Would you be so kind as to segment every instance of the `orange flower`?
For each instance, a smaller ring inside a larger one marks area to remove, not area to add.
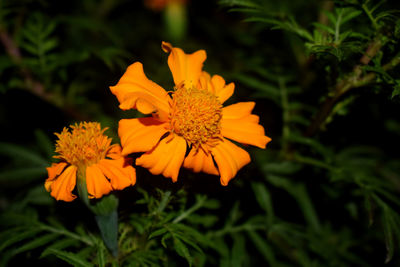
[[[77,197],[72,193],[76,185],[77,179],[85,179],[88,194],[90,198],[99,198],[113,190],[121,190],[128,186],[136,184],[136,175],[135,170],[121,154],[121,147],[116,144],[111,146],[111,139],[103,134],[106,129],[101,129],[100,124],[95,122],[85,122],[71,126],[71,132],[66,128],[59,134],[55,133],[59,139],[56,144],[56,151],[59,155],[53,157],[61,159],[61,163],[53,163],[52,166],[47,168],[48,173],[48,177],[44,184],[47,191],[51,191],[51,195],[58,200],[71,201]]]
[[[205,172],[209,174],[220,175],[221,184],[226,185],[236,175],[237,171],[250,162],[250,157],[247,152],[227,139],[264,148],[271,139],[265,135],[263,127],[258,124],[259,117],[251,113],[255,105],[255,102],[242,102],[224,107],[222,105],[234,92],[234,83],[227,84],[221,76],[215,75],[211,77],[207,72],[201,70],[206,57],[205,50],[200,50],[192,54],[185,54],[182,49],[172,47],[170,43],[162,42],[162,49],[169,54],[168,63],[175,85],[175,90],[168,92],[145,76],[142,65],[139,61],[131,64],[116,86],[110,87],[111,91],[118,99],[122,110],[136,109],[145,114],[152,114],[151,117],[128,119],[120,119],[118,131],[123,149],[121,154],[125,155],[138,152],[146,152],[136,160],[136,164],[149,169],[152,174],[162,174],[166,177],[170,177],[175,183],[181,166],[191,169],[195,172]]]

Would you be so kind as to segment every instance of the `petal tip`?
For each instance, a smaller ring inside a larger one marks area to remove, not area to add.
[[[165,53],[169,53],[171,52],[173,48],[171,44],[168,42],[162,41],[161,47],[162,49]]]

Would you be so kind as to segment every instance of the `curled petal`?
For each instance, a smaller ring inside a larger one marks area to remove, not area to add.
[[[96,163],[92,165],[87,167],[86,170],[86,181],[87,189],[89,196],[89,198],[100,198],[104,195],[108,194],[112,189],[110,182],[108,181],[101,170]]]
[[[50,191],[50,187],[56,177],[60,175],[67,165],[67,163],[65,162],[61,162],[59,163],[53,163],[51,167],[47,167],[48,177],[45,182],[45,189],[48,191]]]
[[[76,177],[77,167],[76,167],[72,165],[66,168],[49,186],[49,188],[51,192],[51,196],[52,196],[57,200],[62,200],[68,202],[72,201],[77,197],[71,193],[75,187],[76,183]]]
[[[224,79],[220,76],[218,75],[214,75],[211,77],[207,72],[203,71],[199,79],[199,81],[198,86],[204,90],[206,90],[212,93],[217,96],[220,102],[223,103],[232,96],[232,95],[234,91],[234,83],[232,83],[226,84]]]
[[[142,155],[140,158],[136,159],[136,164],[149,169],[150,172],[155,175],[161,174],[172,179],[176,183],[179,172],[179,170],[182,165],[185,156],[186,150],[187,145],[185,140],[178,136],[168,136],[160,141],[159,144],[150,151]]]
[[[225,139],[217,145],[211,152],[217,164],[221,178],[220,176],[221,185],[226,186],[228,183],[236,174],[240,169],[251,161],[249,155],[246,151],[232,143],[226,139]]]
[[[122,149],[120,145],[116,144],[115,144],[111,146],[108,151],[106,155],[107,158],[116,159],[120,158],[121,156],[122,158],[121,152],[122,154]]]
[[[183,166],[186,168],[193,170],[195,172],[204,172],[209,174],[218,175],[219,175],[219,173],[214,163],[211,155],[209,154],[207,155],[204,151],[200,149],[197,151],[193,148],[185,159]]]
[[[265,132],[263,127],[259,123],[259,117],[251,113],[255,105],[255,102],[241,102],[223,108],[223,116],[221,122],[221,132],[223,136],[241,143],[253,145],[261,148],[265,148],[267,143],[271,141],[270,137],[265,136]]]
[[[136,109],[145,114],[148,114],[152,112],[157,112],[161,118],[166,119],[168,115],[170,98],[164,89],[146,77],[143,70],[143,65],[139,62],[135,62],[127,68],[126,72],[115,86],[111,86],[110,89],[112,92],[118,99],[120,103],[120,108],[124,110],[131,109]]]
[[[142,152],[146,152],[150,150],[157,144],[160,139],[167,131],[165,128],[165,123],[151,117],[145,117],[147,118],[128,119],[124,119],[120,120],[118,132],[120,137],[123,148],[122,154],[127,155],[131,153]]]
[[[168,58],[168,65],[172,73],[175,85],[180,85],[178,84],[184,83],[186,87],[196,86],[202,71],[203,64],[206,59],[206,51],[202,50],[197,51],[191,54],[186,54],[182,49],[173,47],[170,43],[162,42],[162,48],[165,52],[170,54]]]
[[[104,159],[99,161],[97,165],[98,167],[109,180],[110,180],[112,188],[115,190],[121,190],[127,187],[135,184],[136,180],[136,171],[129,163],[125,158],[121,157],[121,158],[114,160]]]

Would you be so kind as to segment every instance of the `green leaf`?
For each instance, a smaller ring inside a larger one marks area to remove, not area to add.
[[[17,254],[25,251],[32,250],[36,248],[40,247],[54,240],[60,236],[58,234],[50,233],[39,237],[33,238],[35,239],[31,241],[26,243],[21,246],[20,246],[15,250],[12,252],[15,254]]]
[[[0,251],[2,251],[6,248],[19,242],[32,237],[36,235],[42,231],[43,230],[33,227],[34,228],[18,227],[17,228],[13,228],[5,232],[1,233],[0,238]]]
[[[243,236],[241,235],[235,234],[233,237],[233,243],[231,255],[231,266],[236,267],[245,266],[245,261],[247,253],[245,244],[245,240]]]
[[[261,183],[255,182],[251,184],[256,197],[258,203],[263,210],[267,213],[268,217],[272,219],[274,215],[274,212],[270,194],[265,185]]]
[[[94,266],[94,265],[88,262],[83,258],[73,253],[51,248],[47,250],[46,256],[51,254],[67,262],[76,267],[90,267]]]
[[[168,229],[164,228],[161,228],[157,230],[152,232],[149,236],[148,239],[151,239],[158,236],[162,235],[167,232],[168,232]]]
[[[174,238],[174,247],[176,251],[180,256],[185,258],[190,266],[192,266],[193,262],[193,259],[189,252],[189,250],[186,245],[177,238]]]
[[[271,247],[266,240],[263,239],[256,231],[252,230],[248,230],[247,232],[250,238],[250,239],[254,244],[254,246],[260,253],[268,263],[271,266],[276,266],[276,261],[273,249]]]
[[[97,266],[101,267],[105,267],[106,265],[106,258],[105,256],[106,250],[103,242],[98,242],[97,251]]]
[[[8,156],[14,159],[23,160],[25,160],[27,165],[31,165],[41,166],[45,167],[49,165],[49,162],[45,159],[36,153],[32,151],[29,149],[17,145],[6,143],[4,143],[0,142],[0,154],[3,155]]]
[[[28,183],[35,180],[42,180],[44,181],[45,176],[47,172],[45,167],[31,167],[29,168],[21,168],[13,170],[6,171],[0,172],[0,184],[5,184],[8,186],[13,185],[17,185],[19,186],[24,183]]]
[[[107,247],[111,252],[114,257],[117,257],[118,253],[118,216],[116,208],[111,214],[105,215],[97,215],[95,216],[97,224],[100,230],[101,235],[104,242]]]
[[[34,132],[36,140],[38,145],[48,158],[51,159],[54,153],[54,147],[53,143],[47,135],[40,129],[36,129]]]

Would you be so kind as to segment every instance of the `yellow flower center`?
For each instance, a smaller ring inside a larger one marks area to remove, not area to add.
[[[65,127],[60,134],[56,133],[56,134],[59,139],[56,144],[56,151],[59,155],[53,157],[62,159],[73,165],[80,167],[89,166],[96,163],[102,159],[104,159],[110,147],[111,139],[102,134],[107,128],[101,130],[100,124],[95,122],[84,122],[70,126],[71,132]]]
[[[204,145],[215,146],[221,138],[221,129],[222,105],[214,94],[204,90],[193,87],[187,88],[181,84],[173,93],[173,99],[170,117],[170,125],[173,132],[181,136],[191,145],[198,149]]]

